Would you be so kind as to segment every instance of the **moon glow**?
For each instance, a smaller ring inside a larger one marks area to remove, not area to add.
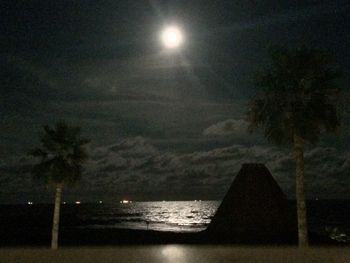
[[[171,49],[179,47],[182,44],[183,40],[183,36],[181,31],[175,26],[172,26],[165,28],[161,35],[161,39],[165,47]]]

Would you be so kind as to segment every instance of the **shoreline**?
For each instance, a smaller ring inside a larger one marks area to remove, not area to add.
[[[174,244],[220,245],[226,244],[245,245],[290,246],[297,246],[297,236],[292,234],[288,234],[275,237],[269,237],[256,235],[250,235],[232,236],[234,235],[212,233],[205,231],[190,233],[167,232],[150,230],[114,229],[81,229],[65,227],[59,232],[59,246],[67,247],[86,246],[108,246],[147,245]],[[0,230],[0,247],[49,247],[51,238],[51,229],[36,228],[36,230],[23,228]],[[310,233],[310,246],[334,246],[336,247],[349,246],[350,244],[337,242],[326,237],[317,235]]]

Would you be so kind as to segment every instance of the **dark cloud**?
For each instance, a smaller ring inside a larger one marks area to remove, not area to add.
[[[171,198],[178,200],[187,199],[221,199],[243,163],[252,162],[265,163],[275,178],[290,198],[294,198],[295,178],[295,164],[292,150],[283,149],[267,146],[254,146],[234,145],[229,147],[219,148],[208,151],[188,153],[173,153],[160,151],[140,136],[123,140],[116,144],[97,148],[92,150],[92,158],[88,163],[81,183],[77,186],[68,190],[65,196],[68,200],[74,198],[91,200],[104,198],[108,200],[116,200],[125,196],[135,199],[148,200],[159,200]],[[305,152],[306,184],[308,198],[350,198],[348,191],[350,184],[348,177],[348,173],[350,166],[350,152],[340,152],[334,148],[316,147]],[[29,199],[33,197],[47,193],[44,186],[38,186],[33,183],[27,171],[34,160],[26,158],[21,160],[12,160],[11,164],[2,163],[0,168],[2,188],[1,195],[1,202],[6,202],[5,195],[15,192]]]
[[[218,123],[211,126],[207,128],[203,131],[203,135],[210,136],[226,136],[231,135],[241,137],[246,137],[247,135],[248,124],[245,120],[241,119],[237,120],[230,119]]]

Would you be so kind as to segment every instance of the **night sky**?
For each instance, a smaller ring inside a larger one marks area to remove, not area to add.
[[[291,147],[275,147],[266,141],[261,134],[247,134],[247,124],[244,120],[248,100],[254,93],[254,77],[257,72],[269,68],[268,48],[277,45],[291,48],[301,46],[330,49],[344,75],[338,84],[349,92],[350,40],[350,1],[323,1],[308,0],[298,1],[250,1],[236,0],[164,1],[156,0],[140,1],[70,1],[28,1],[2,0],[0,6],[0,202],[52,201],[52,192],[32,182],[28,169],[31,162],[26,155],[30,149],[38,145],[38,133],[44,124],[53,124],[62,118],[71,124],[81,126],[85,136],[91,139],[89,150],[92,155],[80,184],[66,191],[64,199],[90,201],[101,200],[112,201],[127,198],[135,200],[166,200],[221,199],[225,193],[242,163],[249,162],[265,163],[288,196],[294,198],[295,166]],[[324,136],[317,146],[308,146],[306,153],[306,189],[308,198],[350,198],[350,116],[345,112],[343,126],[336,134]],[[160,31],[167,24],[176,24],[184,31],[184,44],[176,51],[166,51],[160,42]]]

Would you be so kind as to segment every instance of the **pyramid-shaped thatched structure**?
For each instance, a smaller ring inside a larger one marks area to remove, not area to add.
[[[279,237],[292,236],[296,233],[296,218],[289,206],[287,198],[264,164],[249,163],[243,164],[226,195],[223,200],[206,232],[220,234],[216,236],[246,237],[249,236],[253,239],[258,236],[262,239],[271,237],[279,239]]]

